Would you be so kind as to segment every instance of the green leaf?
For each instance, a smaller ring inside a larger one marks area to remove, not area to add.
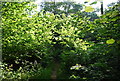
[[[94,11],[94,8],[91,6],[86,6],[85,8],[85,12],[90,12]]]
[[[97,1],[93,2],[89,5],[97,4]]]
[[[120,40],[118,40],[117,43],[120,44]]]
[[[89,2],[85,1],[84,4],[85,2],[85,4]]]
[[[114,39],[110,39],[105,42],[108,44],[112,44],[116,41]]]

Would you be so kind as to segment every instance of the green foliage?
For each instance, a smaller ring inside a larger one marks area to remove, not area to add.
[[[93,9],[92,6],[86,6],[85,9],[86,12],[90,12],[94,11],[94,7]]]
[[[76,13],[82,10],[82,5],[81,4],[77,4],[74,2],[67,1],[61,2],[57,2],[52,1],[48,2],[42,2],[41,7],[43,8],[41,9],[45,11],[43,12],[51,12],[52,13],[62,15],[60,14],[65,13],[67,15],[69,15],[71,13]]]
[[[65,15],[65,13],[61,15],[56,14],[47,12],[46,13],[42,12],[37,12],[32,15],[28,14],[28,12],[31,13],[35,6],[31,7],[27,4],[31,4],[26,2],[20,3],[14,2],[16,3],[6,2],[7,3],[2,3],[3,8],[2,9],[2,19],[3,37],[2,41],[3,41],[2,47],[3,53],[3,63],[7,63],[7,65],[3,64],[2,65],[2,71],[3,75],[2,79],[41,79],[50,78],[51,73],[52,69],[51,68],[55,66],[51,64],[54,60],[56,62],[60,62],[61,66],[58,73],[60,78],[71,79],[79,79],[85,81],[99,81],[103,79],[119,80],[119,76],[120,74],[119,69],[120,50],[119,52],[120,46],[120,42],[119,44],[120,39],[119,16],[119,12],[115,7],[115,10],[106,12],[106,14],[102,16],[98,19],[93,20],[95,21],[91,21],[90,22],[89,17],[85,17],[84,18],[82,14],[71,14],[68,16]],[[85,11],[90,12],[92,12],[94,8],[88,6]]]
[[[97,4],[97,1],[93,2],[89,5]]]
[[[108,44],[112,44],[116,41],[114,39],[110,39],[105,42]]]

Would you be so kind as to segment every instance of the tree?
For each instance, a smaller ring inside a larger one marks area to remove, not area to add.
[[[71,2],[68,1],[64,2],[43,2],[41,6],[42,7],[42,11],[43,10],[46,12],[50,12],[56,14],[60,14],[65,13],[67,15],[71,13],[75,13],[82,10],[82,8],[81,4],[76,4],[75,2]]]

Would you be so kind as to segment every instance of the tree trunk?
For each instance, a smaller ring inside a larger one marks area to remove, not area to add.
[[[101,2],[101,14],[102,16],[104,12],[103,11],[103,0]]]

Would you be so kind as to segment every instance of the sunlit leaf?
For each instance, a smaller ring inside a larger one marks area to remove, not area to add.
[[[94,8],[91,6],[86,6],[85,8],[85,12],[90,12],[94,11]]]
[[[114,39],[110,39],[105,42],[108,44],[112,44],[116,41]]]

